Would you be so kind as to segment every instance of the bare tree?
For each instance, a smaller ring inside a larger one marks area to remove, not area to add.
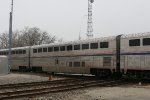
[[[4,49],[8,47],[8,40],[9,38],[7,32],[3,32],[5,33],[0,34],[0,48],[4,48]]]
[[[12,47],[17,47],[30,46],[37,45],[46,44],[53,43],[56,41],[56,37],[54,36],[53,36],[45,31],[43,31],[36,27],[31,28],[27,27],[26,26],[23,30],[19,31],[18,30],[13,32],[12,39]],[[0,48],[8,48],[8,42],[9,38],[8,36],[8,32],[3,32],[5,33],[0,34]]]
[[[30,46],[35,45],[45,44],[54,43],[56,40],[55,36],[53,36],[44,31],[42,31],[38,28],[36,27],[30,28],[26,27],[22,32],[21,30],[22,34],[23,37],[21,38],[24,38],[25,41],[23,42],[26,43],[26,46]]]

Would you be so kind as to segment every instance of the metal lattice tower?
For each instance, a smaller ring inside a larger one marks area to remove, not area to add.
[[[86,34],[88,38],[92,38],[93,36],[93,27],[92,14],[92,3],[95,1],[93,0],[88,0],[88,15],[87,28],[87,34]]]

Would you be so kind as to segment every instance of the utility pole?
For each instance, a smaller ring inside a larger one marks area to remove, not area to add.
[[[13,0],[12,0],[11,7],[10,17],[9,22],[9,49],[8,62],[9,72],[11,68],[11,55],[12,41],[12,23],[13,9]]]
[[[94,3],[94,0],[88,0],[88,15],[87,28],[87,34],[86,34],[88,38],[92,38],[93,36],[93,27],[92,14],[92,3]]]

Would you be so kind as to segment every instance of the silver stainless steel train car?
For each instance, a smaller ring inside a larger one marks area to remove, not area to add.
[[[17,48],[12,48],[11,55],[12,59],[11,60],[11,65],[12,63],[11,69],[16,70],[26,70],[28,68],[29,62],[29,47],[19,47]],[[1,49],[0,51],[0,55],[8,55],[8,49]]]
[[[146,77],[150,77],[150,33],[146,33],[142,34],[132,34],[127,36],[125,35],[120,35],[113,37],[101,38],[97,38],[85,40],[77,41],[62,43],[56,43],[44,45],[40,45],[27,47],[15,48],[12,49],[12,70],[27,70],[38,71],[62,73],[86,74],[92,74],[98,76],[103,76],[120,75],[124,74],[125,75],[131,76]],[[4,49],[0,50],[0,55],[7,55],[8,53],[8,49]]]
[[[121,38],[121,63],[120,61],[121,65],[121,69],[124,70],[124,74],[128,75],[129,76],[146,77],[150,77],[150,33],[142,33],[144,34],[139,34],[123,35]]]

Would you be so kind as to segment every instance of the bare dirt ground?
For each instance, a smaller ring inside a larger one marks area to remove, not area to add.
[[[46,75],[42,74],[32,74],[24,73],[26,74],[16,73],[11,73],[7,75],[0,76],[0,85],[5,84],[9,84],[22,83],[33,82],[48,81],[49,80],[49,76],[45,74]],[[60,79],[58,78],[54,78],[53,76],[53,80]]]
[[[78,90],[74,90],[66,92],[56,93],[52,93],[43,95],[24,98],[13,99],[16,100],[150,100],[150,85],[140,85],[137,83],[138,84],[130,85],[125,85],[113,87],[97,87],[89,88]],[[12,73],[14,74],[9,74],[4,76],[0,76],[0,84],[10,84],[17,83],[30,82],[45,81],[49,80],[49,77],[41,75],[28,74],[24,74]],[[53,78],[56,79],[60,79],[58,78]]]

